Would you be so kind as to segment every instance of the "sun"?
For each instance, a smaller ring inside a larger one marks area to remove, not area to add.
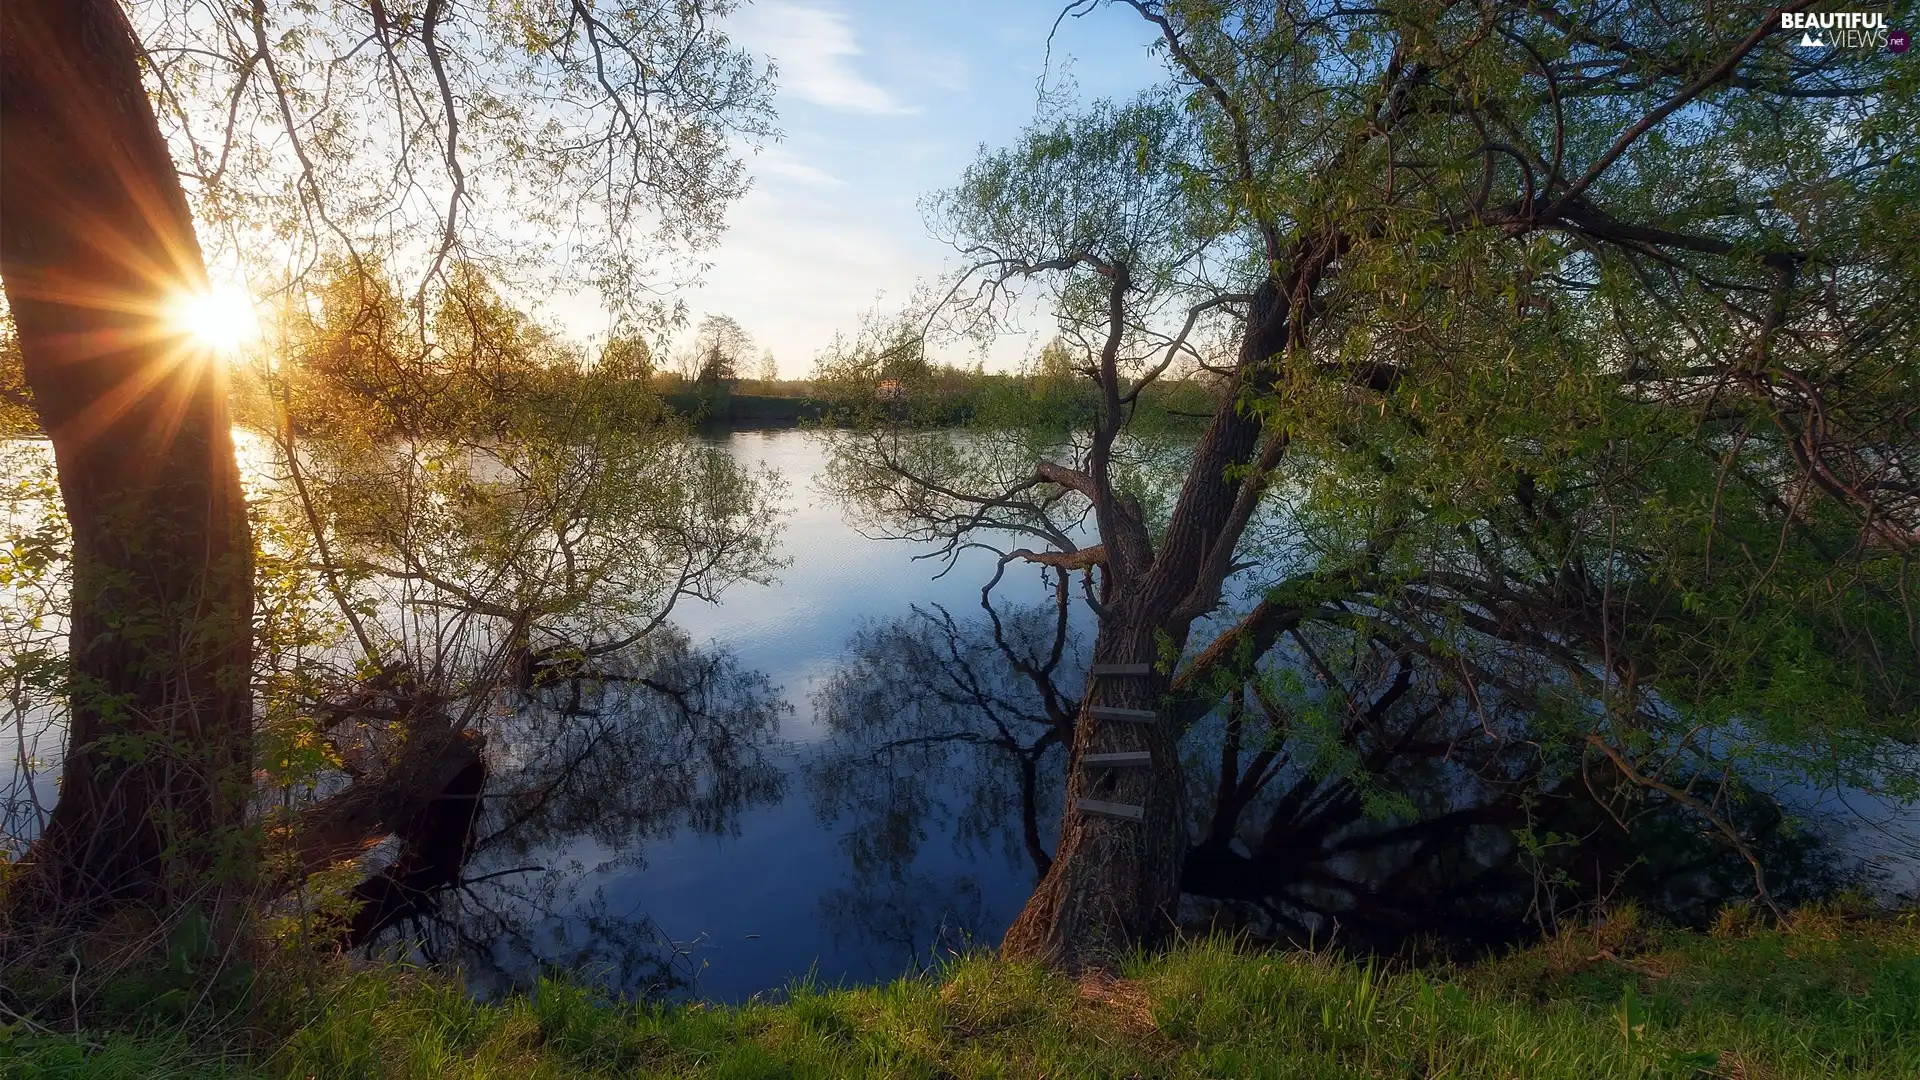
[[[260,329],[253,301],[245,289],[231,285],[214,285],[204,291],[181,293],[169,302],[168,321],[174,331],[189,337],[200,346],[220,355],[232,357],[259,336]]]

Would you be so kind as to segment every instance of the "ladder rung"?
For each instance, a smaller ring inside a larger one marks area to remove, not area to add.
[[[1128,664],[1096,664],[1091,667],[1091,674],[1098,676],[1144,676],[1152,673],[1152,665],[1145,663],[1130,663]]]
[[[1158,717],[1153,711],[1109,706],[1095,705],[1091,707],[1091,715],[1095,718],[1140,723],[1153,723]]]
[[[1150,753],[1143,751],[1087,754],[1082,759],[1085,764],[1098,767],[1148,765],[1152,759]]]
[[[1086,799],[1079,799],[1076,803],[1077,808],[1084,813],[1092,814],[1136,822],[1142,821],[1144,816],[1144,808],[1139,806]]]

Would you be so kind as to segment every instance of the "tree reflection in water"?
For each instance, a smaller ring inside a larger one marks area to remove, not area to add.
[[[1552,930],[1558,919],[1630,898],[1671,917],[1699,923],[1751,881],[1742,859],[1703,833],[1697,819],[1634,790],[1604,787],[1555,761],[1531,718],[1484,696],[1474,702],[1430,663],[1314,625],[1252,666],[1184,736],[1192,844],[1182,877],[1189,928],[1224,927],[1268,939],[1392,952],[1411,945],[1460,954]],[[691,989],[690,943],[674,943],[641,913],[616,910],[591,885],[609,873],[644,868],[647,845],[679,831],[735,834],[742,811],[782,800],[787,776],[771,761],[785,704],[764,677],[670,632],[585,664],[552,657],[533,663],[514,713],[488,730],[487,774],[463,775],[404,838],[384,870],[362,884],[352,941],[460,967],[483,990],[517,986],[560,968],[621,993],[658,996]],[[936,604],[858,630],[846,661],[813,695],[827,738],[803,765],[803,780],[822,828],[837,831],[848,875],[817,902],[835,948],[879,950],[901,969],[919,968],[954,950],[993,943],[1013,912],[993,889],[1033,883],[1048,867],[1085,663],[1055,579],[1054,604],[988,610],[965,619]],[[1756,795],[1736,811],[1788,902],[1831,885],[1816,849],[1784,828],[1777,806]]]
[[[1242,668],[1247,677],[1208,688],[1214,707],[1184,735],[1183,750],[1192,844],[1183,870],[1183,921],[1272,939],[1392,952],[1412,946],[1458,955],[1553,930],[1558,922],[1629,898],[1675,920],[1698,923],[1751,889],[1751,869],[1680,807],[1643,791],[1589,777],[1556,756],[1538,718],[1466,690],[1431,660],[1315,623]],[[991,944],[1003,926],[980,924],[979,881],[967,876],[935,876],[918,864],[930,842],[951,842],[963,856],[1000,859],[1044,875],[1061,810],[1062,773],[1084,679],[1084,657],[1066,618],[1066,593],[1052,576],[1056,604],[985,612],[964,621],[938,605],[861,629],[850,642],[851,661],[816,694],[815,706],[831,737],[805,776],[822,824],[838,828],[852,869],[849,884],[824,900],[821,912],[839,935],[897,947],[907,963],[967,940]],[[1747,788],[1745,803],[1730,809],[1767,863],[1776,894],[1791,902],[1832,888],[1836,878],[1811,839],[1791,831],[1775,803]]]
[[[828,732],[827,745],[805,767],[805,778],[823,827],[844,826],[840,844],[850,860],[849,882],[822,900],[822,915],[837,941],[860,940],[890,949],[903,964],[919,966],[940,952],[972,942],[990,942],[1002,927],[988,924],[978,874],[940,875],[915,864],[930,839],[950,840],[971,861],[992,860],[1045,873],[1049,843],[1060,813],[1060,775],[1079,702],[1071,686],[1073,638],[1061,608],[1023,607],[974,625],[960,623],[942,606],[915,607],[908,618],[862,627],[848,644],[850,657],[814,696],[815,713]]]
[[[778,802],[786,791],[786,774],[771,760],[785,703],[763,674],[743,669],[728,652],[694,650],[683,633],[666,629],[590,665],[551,665],[531,678],[511,713],[488,731],[487,763],[465,775],[400,840],[394,859],[357,889],[364,904],[347,934],[351,943],[461,968],[478,990],[524,987],[543,973],[562,970],[625,995],[659,996],[689,987],[693,973],[686,943],[671,942],[643,913],[612,910],[601,892],[583,893],[595,878],[644,867],[647,843],[687,830],[716,835],[736,834],[741,811]]]

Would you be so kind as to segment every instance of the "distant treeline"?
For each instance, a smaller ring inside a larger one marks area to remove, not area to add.
[[[805,422],[818,422],[825,417],[826,404],[810,396],[805,382],[767,383],[757,380],[743,380],[735,386],[719,385],[685,385],[667,390],[662,397],[670,410],[699,424],[746,429],[795,427]]]
[[[861,422],[876,410],[894,413],[905,424],[924,427],[1007,425],[1076,428],[1092,425],[1099,403],[1093,387],[1084,380],[1069,382],[1039,372],[999,373],[937,365],[907,385],[867,382],[850,385],[838,380],[743,380],[707,384],[673,375],[655,375],[653,385],[669,409],[700,424],[746,429],[792,427],[804,424],[847,425]],[[1155,384],[1142,394],[1140,408],[1173,422],[1197,422],[1214,408],[1211,389],[1190,380]]]

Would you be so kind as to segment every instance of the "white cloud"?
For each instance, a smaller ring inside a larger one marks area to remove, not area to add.
[[[844,186],[844,181],[823,169],[810,164],[777,147],[767,147],[758,153],[749,165],[756,175],[776,177],[792,181],[801,185],[814,188],[835,188]]]
[[[836,332],[854,330],[879,289],[907,288],[938,256],[929,243],[905,228],[912,217],[887,207],[858,205],[846,195],[827,200],[783,196],[769,187],[752,192],[734,209],[728,241],[718,252],[701,288],[685,294],[695,322],[705,313],[724,312],[737,317],[761,345],[772,349],[785,376],[802,377]]]
[[[880,47],[880,57],[884,62],[888,77],[896,85],[910,85],[933,94],[960,95],[973,91],[970,65],[964,56],[951,49],[937,47],[896,32],[884,38]]]
[[[828,109],[873,114],[905,114],[919,111],[902,104],[889,91],[870,81],[850,62],[863,54],[846,13],[836,5],[778,0],[763,0],[739,11],[735,16],[737,37],[748,47],[771,57],[777,65],[780,92]]]

